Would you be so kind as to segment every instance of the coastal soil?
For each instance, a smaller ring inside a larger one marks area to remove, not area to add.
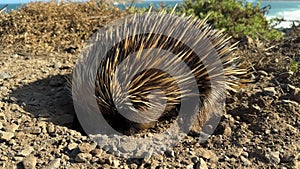
[[[0,15],[1,30],[0,41],[0,158],[0,168],[133,168],[257,168],[287,168],[300,169],[300,69],[291,71],[291,61],[300,61],[300,28],[295,27],[286,31],[285,39],[277,42],[262,42],[248,38],[243,39],[235,53],[241,57],[242,61],[248,64],[252,73],[249,77],[252,81],[235,93],[228,94],[226,102],[226,111],[213,135],[205,143],[200,143],[198,136],[193,134],[188,135],[174,148],[170,148],[163,154],[143,159],[126,159],[112,155],[101,149],[89,138],[80,131],[79,127],[74,125],[74,113],[71,94],[67,86],[66,77],[72,72],[81,48],[88,35],[105,23],[122,15],[120,11],[103,11],[102,15],[90,16],[88,20],[99,19],[97,23],[93,22],[94,28],[90,30],[78,23],[72,23],[78,30],[73,32],[69,22],[65,21],[47,31],[49,20],[42,28],[44,22],[38,18],[41,14],[35,17],[28,12],[42,11],[29,6],[27,10],[7,16]],[[52,35],[57,31],[74,37],[66,40],[58,34]],[[21,20],[13,17],[28,16],[34,17],[26,22],[26,18]],[[81,16],[78,10],[73,10],[77,19]],[[51,36],[62,38],[51,41]],[[34,27],[33,25],[41,25],[41,29]],[[26,24],[32,24],[31,27],[25,27]],[[91,31],[84,34],[82,30]],[[53,28],[58,30],[49,33]],[[91,8],[85,6],[87,11]],[[70,13],[66,16],[72,17]],[[42,38],[44,34],[46,38]]]

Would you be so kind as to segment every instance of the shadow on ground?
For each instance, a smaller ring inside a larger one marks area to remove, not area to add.
[[[13,91],[10,95],[10,100],[16,102],[20,106],[26,111],[32,114],[33,117],[38,119],[38,120],[51,122],[57,125],[64,126],[79,131],[83,134],[85,134],[82,129],[75,114],[71,93],[67,86],[67,81],[66,79],[67,75],[56,75],[44,79],[40,79],[27,85],[20,87]]]

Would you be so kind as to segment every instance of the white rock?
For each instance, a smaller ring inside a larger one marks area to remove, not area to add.
[[[27,156],[33,152],[34,150],[34,148],[30,146],[26,146],[22,151],[18,153],[18,155],[26,157]]]
[[[34,169],[36,165],[37,161],[37,158],[32,155],[31,155],[27,157],[23,160],[23,165],[25,169]]]
[[[251,161],[244,157],[245,156],[240,156],[241,160],[245,166],[247,166],[251,165]]]
[[[85,162],[91,159],[92,157],[92,155],[88,153],[80,153],[76,155],[75,160],[77,162],[81,162],[79,163]]]
[[[44,169],[56,169],[60,167],[60,165],[61,159],[59,158],[57,158],[55,159],[49,163],[49,165]]]
[[[205,162],[201,157],[199,161],[200,163],[200,169],[208,169],[206,162]]]
[[[112,163],[114,167],[119,167],[120,163],[120,161],[118,160],[113,160]]]
[[[88,153],[96,148],[97,144],[95,143],[89,143],[83,142],[85,143],[81,143],[78,147],[80,151],[84,153]]]
[[[14,138],[14,133],[10,132],[6,132],[0,131],[0,139],[2,140],[9,141],[13,136]]]
[[[71,150],[72,150],[78,147],[78,144],[73,142],[68,144],[68,149]]]
[[[263,89],[265,93],[266,92],[268,94],[272,96],[275,96],[277,93],[275,89],[275,87],[267,87]]]
[[[267,155],[268,160],[269,159],[271,163],[278,164],[280,163],[280,159],[279,154],[280,154],[279,151],[275,151],[277,152],[271,152],[268,154]]]

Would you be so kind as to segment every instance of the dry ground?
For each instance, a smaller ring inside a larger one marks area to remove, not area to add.
[[[77,131],[78,127],[73,125],[74,113],[72,102],[64,77],[71,72],[76,62],[76,53],[66,50],[58,53],[54,50],[30,53],[18,50],[11,46],[7,48],[2,40],[0,56],[0,168],[93,168],[197,168],[201,167],[216,168],[300,168],[300,71],[290,73],[290,59],[300,61],[300,40],[299,31],[292,34],[287,34],[286,39],[280,42],[266,43],[253,42],[249,39],[242,42],[237,52],[245,61],[251,64],[253,73],[252,77],[253,81],[238,92],[228,95],[226,109],[227,113],[223,117],[215,133],[204,143],[199,144],[199,138],[194,135],[188,136],[173,149],[169,148],[165,154],[157,155],[147,159],[124,159],[110,154],[100,149],[87,137]]]

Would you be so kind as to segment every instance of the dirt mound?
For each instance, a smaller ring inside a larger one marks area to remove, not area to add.
[[[1,48],[7,50],[9,49],[19,53],[34,53],[49,52],[53,51],[58,52],[76,52],[76,50],[81,48],[83,44],[90,36],[93,33],[110,21],[119,17],[124,14],[122,11],[103,2],[91,1],[82,3],[68,2],[58,2],[53,1],[49,2],[39,2],[29,3],[17,10],[4,14],[0,14],[0,40]]]

